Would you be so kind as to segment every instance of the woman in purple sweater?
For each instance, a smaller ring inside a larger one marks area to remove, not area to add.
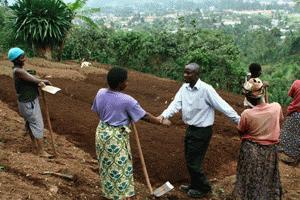
[[[98,114],[100,121],[96,131],[96,152],[99,166],[101,185],[103,196],[109,199],[119,200],[124,199],[132,199],[135,194],[134,187],[132,158],[129,141],[129,133],[131,132],[129,125],[132,121],[136,122],[141,119],[148,122],[156,124],[161,124],[160,120],[144,110],[134,98],[122,92],[127,86],[127,70],[119,67],[114,67],[108,72],[107,81],[109,88],[103,88],[99,90],[95,98],[91,109]],[[165,125],[170,125],[170,121],[165,120],[161,123]]]

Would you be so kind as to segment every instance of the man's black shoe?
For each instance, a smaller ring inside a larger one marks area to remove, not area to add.
[[[188,196],[192,198],[201,198],[206,196],[211,191],[206,192],[202,192],[197,190],[191,189],[189,189],[187,193]]]
[[[190,189],[191,186],[189,185],[180,185],[179,189],[184,192],[187,193]]]

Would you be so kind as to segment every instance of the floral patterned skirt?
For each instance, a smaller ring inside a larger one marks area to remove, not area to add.
[[[300,160],[300,113],[298,112],[294,112],[286,118],[281,131],[280,142],[280,151],[284,152],[287,155],[297,160]]]
[[[245,200],[280,200],[282,196],[282,191],[280,179],[278,160],[278,154],[276,145],[261,145],[251,141],[245,139],[241,145],[237,169],[237,174],[235,186],[233,193],[234,199]]]
[[[114,127],[102,122],[100,122],[97,128],[95,141],[96,145],[96,151],[99,167],[101,189],[104,197],[109,199],[120,200],[125,198],[130,197],[135,195],[134,186],[133,172],[132,159],[129,141],[129,136],[130,130],[127,126],[118,127]]]

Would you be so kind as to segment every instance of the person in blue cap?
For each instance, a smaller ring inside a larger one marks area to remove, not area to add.
[[[19,111],[21,115],[24,119],[26,124],[25,123],[26,130],[29,134],[33,145],[36,150],[37,154],[43,157],[53,157],[49,154],[43,149],[43,137],[44,125],[38,98],[39,94],[38,87],[41,87],[52,84],[47,80],[40,79],[34,76],[30,73],[24,69],[25,57],[25,53],[21,48],[15,47],[9,50],[8,54],[8,58],[13,64],[13,78],[16,91]]]

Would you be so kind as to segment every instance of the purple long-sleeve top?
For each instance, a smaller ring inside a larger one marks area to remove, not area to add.
[[[112,126],[117,126],[128,125],[132,121],[136,122],[146,115],[145,111],[134,98],[126,94],[119,92],[110,90],[106,88],[101,88],[98,92],[94,100],[91,110],[97,113],[101,121],[107,123]]]

